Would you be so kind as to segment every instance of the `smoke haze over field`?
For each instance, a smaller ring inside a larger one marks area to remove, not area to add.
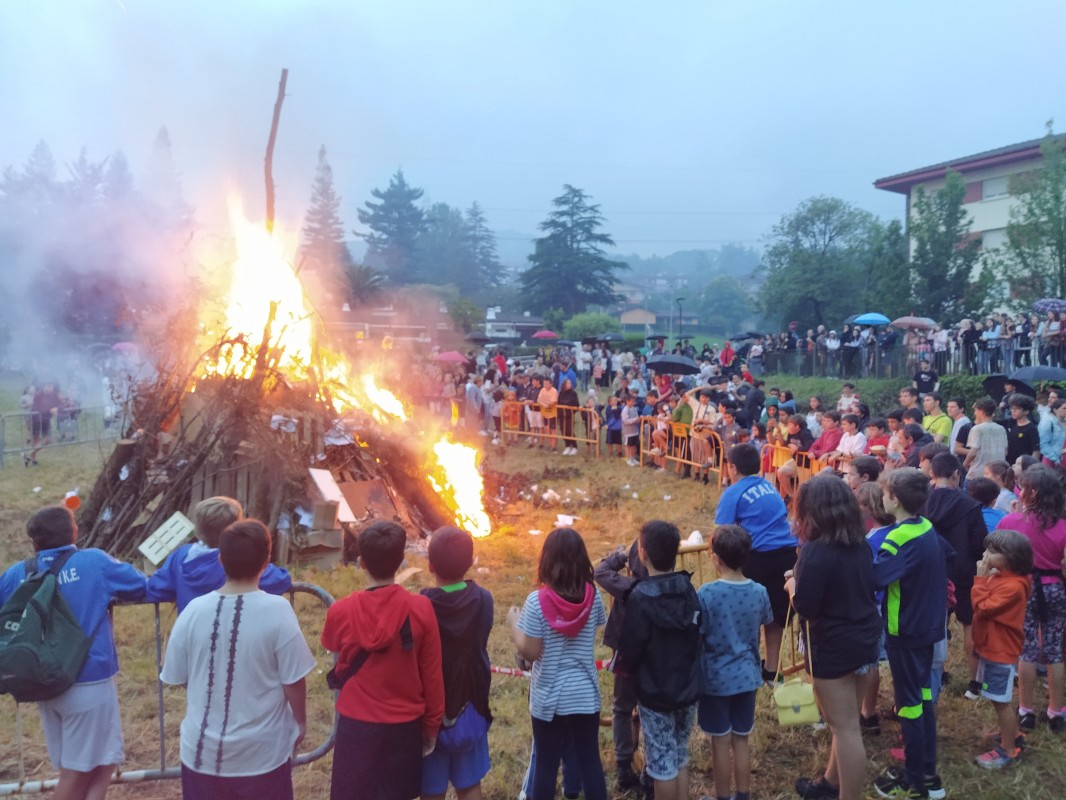
[[[291,69],[275,158],[279,221],[298,228],[307,205],[318,146],[327,146],[347,228],[356,227],[355,208],[400,165],[428,202],[481,203],[492,228],[533,233],[564,182],[582,187],[600,204],[619,251],[649,255],[734,241],[756,245],[780,215],[815,193],[839,196],[884,217],[902,215],[902,199],[871,187],[877,177],[1042,135],[1049,117],[1066,123],[1066,99],[1056,89],[1066,4],[1052,0],[1013,3],[904,1],[877,5],[831,0],[823,2],[612,4],[453,2],[353,3],[349,0],[185,2],[35,0],[5,3],[0,38],[0,86],[5,122],[0,128],[0,165],[22,164],[42,138],[61,165],[74,161],[83,144],[95,160],[122,149],[140,176],[159,128],[168,128],[185,194],[200,224],[225,228],[227,192],[240,192],[252,214],[263,208],[262,160],[280,68]]]

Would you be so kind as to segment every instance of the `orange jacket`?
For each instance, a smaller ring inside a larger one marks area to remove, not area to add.
[[[979,656],[989,661],[1004,664],[1015,663],[1021,655],[1023,640],[1023,625],[1026,607],[1032,589],[1029,577],[1008,572],[986,577],[975,576],[971,596],[974,613],[973,626],[974,647]]]

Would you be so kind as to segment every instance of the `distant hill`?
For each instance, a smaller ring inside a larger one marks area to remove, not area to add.
[[[690,285],[700,285],[715,274],[729,275],[741,280],[749,279],[760,262],[760,253],[754,249],[738,245],[727,244],[718,249],[683,250],[664,256],[641,257],[635,254],[611,254],[616,259],[627,262],[634,274],[660,275],[673,275],[690,278]]]

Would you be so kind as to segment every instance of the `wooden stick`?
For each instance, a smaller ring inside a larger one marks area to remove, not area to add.
[[[283,68],[281,75],[265,157],[266,218],[265,222],[267,231],[272,232],[274,228],[275,216],[275,192],[272,174],[272,164],[273,154],[282,105],[284,99],[287,80],[288,70]]]

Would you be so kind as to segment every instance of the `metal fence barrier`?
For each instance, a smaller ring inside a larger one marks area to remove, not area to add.
[[[159,737],[159,767],[129,770],[119,768],[112,778],[112,784],[136,783],[160,780],[178,779],[182,776],[180,764],[167,766],[164,693],[164,684],[157,678],[158,725]],[[0,796],[10,796],[20,794],[39,794],[55,789],[59,779],[29,780],[25,779],[25,769],[22,748],[21,705],[16,704],[17,735],[19,742],[19,778],[17,782],[0,783]],[[332,749],[335,739],[338,719],[335,712],[333,726],[327,739],[310,751],[298,754],[293,759],[293,765],[297,766],[310,763],[322,758]],[[310,583],[294,582],[290,591],[290,601],[294,601],[296,593],[307,594],[319,600],[327,610],[335,600],[325,589]],[[155,637],[157,676],[162,667],[163,648],[160,603],[155,603]]]
[[[54,413],[46,415],[30,412],[14,412],[0,415],[0,468],[4,468],[11,457],[27,456],[38,449],[44,450],[80,444],[92,443],[119,438],[126,424],[123,414],[110,407],[99,406],[59,409]]]

